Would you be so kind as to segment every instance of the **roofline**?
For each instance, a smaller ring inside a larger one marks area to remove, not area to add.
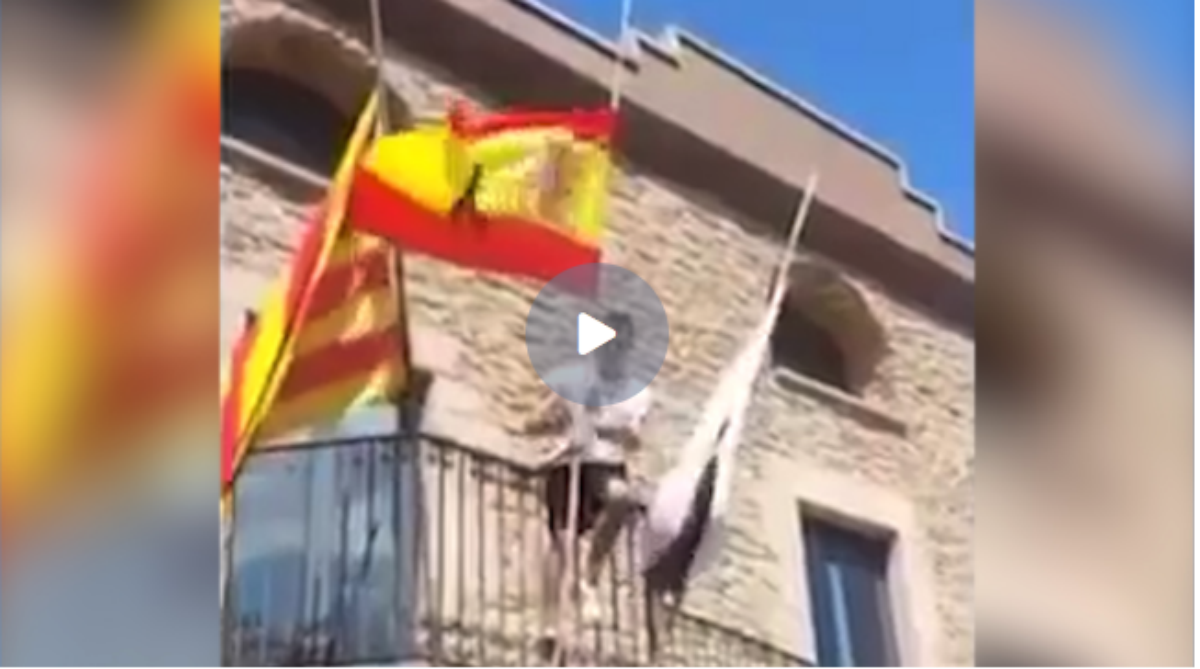
[[[893,152],[679,27],[671,26],[655,37],[636,27],[625,32],[626,48],[536,0],[391,0],[384,6],[384,30],[396,58],[466,87],[468,95],[500,105],[573,106],[606,102],[618,61],[627,71],[616,153],[639,173],[653,178],[693,203],[759,234],[783,235],[813,170],[822,176],[803,243],[813,252],[855,272],[893,296],[958,330],[973,331],[974,245],[947,228],[940,202],[912,186],[907,165]],[[247,0],[226,28],[227,42],[237,42],[237,33],[270,23],[323,34],[321,43],[342,49],[357,74],[315,83],[345,111],[353,108],[370,73],[370,14],[363,5],[329,0]],[[409,94],[416,117],[443,111],[445,91],[405,91],[398,72],[390,83],[400,100]],[[315,73],[296,71],[290,75],[304,80]]]
[[[974,256],[974,246],[971,241],[959,235],[946,225],[944,209],[937,199],[913,185],[907,163],[894,151],[794,93],[691,31],[677,24],[666,24],[657,37],[631,24],[630,29],[632,53],[627,53],[623,59],[636,67],[647,52],[678,68],[683,66],[680,54],[685,43],[769,95],[817,121],[823,126],[884,161],[896,170],[900,188],[905,195],[934,213],[934,224],[939,237],[965,253]],[[593,29],[538,0],[504,0],[541,17],[576,35],[615,61],[622,59],[619,41],[605,37]]]

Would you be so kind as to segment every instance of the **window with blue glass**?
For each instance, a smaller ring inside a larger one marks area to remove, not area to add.
[[[237,512],[233,548],[232,599],[227,635],[229,664],[237,666],[326,666],[395,664],[418,656],[416,633],[417,571],[411,558],[417,551],[420,472],[412,442],[399,443],[393,436],[398,419],[394,406],[371,406],[350,411],[337,425],[296,442],[296,436],[250,455],[235,488]],[[404,424],[416,426],[428,377],[417,372],[413,382],[416,397],[405,407]]]
[[[892,540],[885,536],[861,532],[821,517],[806,514],[801,518],[812,624],[816,643],[817,663],[821,666],[896,666],[898,662],[893,629],[888,577]]]

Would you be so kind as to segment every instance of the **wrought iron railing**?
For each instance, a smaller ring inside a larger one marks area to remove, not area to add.
[[[533,470],[491,454],[440,439],[384,436],[300,444],[258,453],[249,462],[237,488],[233,580],[226,638],[230,660],[237,665],[334,665],[415,663],[445,665],[535,665],[547,662],[537,646],[541,633],[541,559],[548,542],[540,495],[541,477]],[[799,666],[803,661],[740,632],[686,613],[680,616],[654,659],[648,649],[643,594],[634,569],[633,532],[617,548],[601,585],[604,617],[601,623],[575,630],[567,662],[577,665]]]

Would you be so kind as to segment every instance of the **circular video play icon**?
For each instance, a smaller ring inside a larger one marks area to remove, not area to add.
[[[651,286],[630,270],[613,265],[597,263],[575,267],[564,272],[545,285],[534,301],[526,322],[526,344],[531,363],[545,384],[564,399],[584,406],[597,407],[621,403],[641,393],[656,377],[665,360],[669,344],[669,328],[666,311]]]

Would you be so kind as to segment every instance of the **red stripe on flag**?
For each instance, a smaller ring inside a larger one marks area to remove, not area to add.
[[[454,133],[465,139],[475,139],[511,131],[556,128],[568,130],[578,138],[584,140],[606,141],[610,140],[616,129],[617,115],[610,109],[591,109],[564,111],[521,111],[517,110],[494,113],[473,114],[463,103],[457,103],[450,109],[449,122]]]
[[[305,290],[312,279],[323,248],[323,243],[329,226],[334,224],[327,214],[328,210],[326,203],[322,203],[313,212],[292,262],[285,297],[285,323],[294,324],[298,310],[305,295]]]
[[[236,342],[232,351],[230,367],[230,377],[226,395],[223,400],[221,422],[221,474],[223,486],[231,485],[234,479],[238,441],[240,437],[241,419],[244,409],[241,403],[246,362],[255,333],[255,328],[247,328]]]
[[[295,359],[280,389],[277,402],[281,405],[290,400],[335,382],[341,378],[364,373],[396,360],[397,336],[394,326],[370,333],[349,341],[339,341]]]
[[[543,223],[509,216],[474,216],[450,217],[425,207],[403,192],[388,185],[367,169],[359,168],[350,194],[347,208],[349,224],[357,229],[392,241],[406,250],[422,253],[474,268],[503,273],[526,276],[547,281],[574,267],[599,262],[601,253],[599,248],[581,242]]]
[[[310,322],[316,321],[361,294],[365,294],[390,285],[389,247],[381,245],[365,251],[344,262],[334,265],[327,266],[325,272],[314,287],[306,313],[306,320]]]
[[[329,219],[327,206],[324,202],[312,211],[289,269],[287,284],[285,288],[283,321],[287,329],[283,336],[284,343],[291,339],[306,290],[312,278],[323,248],[327,227],[335,222]],[[242,335],[232,352],[230,368],[231,376],[223,408],[221,466],[223,486],[232,484],[236,471],[239,441],[244,437],[241,433],[243,419],[247,413],[256,410],[255,406],[241,406],[246,361],[257,336],[257,328],[251,328]],[[272,375],[276,373],[282,351],[276,351],[268,374]]]

